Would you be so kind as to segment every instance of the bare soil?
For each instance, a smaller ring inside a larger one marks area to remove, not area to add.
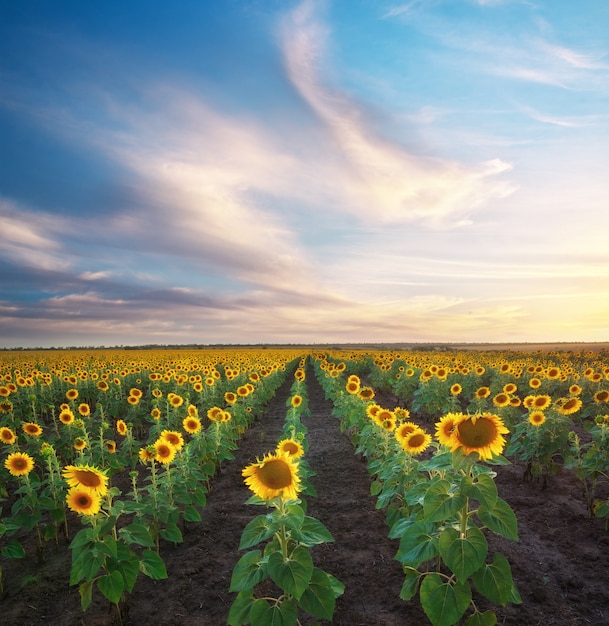
[[[597,626],[609,624],[609,535],[602,520],[588,518],[580,484],[568,470],[550,478],[547,487],[523,481],[523,467],[514,465],[498,468],[497,482],[500,495],[513,507],[519,522],[519,542],[490,537],[491,548],[506,555],[524,603],[495,608],[499,624],[518,626],[544,625]],[[307,456],[317,497],[307,496],[308,514],[322,521],[334,536],[334,542],[319,546],[312,551],[315,565],[339,578],[345,586],[345,593],[337,601],[333,624],[348,626],[385,626],[424,625],[428,622],[417,600],[406,603],[399,598],[403,577],[400,564],[394,560],[399,542],[388,539],[384,512],[375,508],[375,500],[369,493],[371,480],[364,460],[356,456],[346,434],[340,432],[338,419],[331,415],[331,406],[309,368],[307,377],[311,415],[302,419],[308,429],[309,450]],[[238,546],[244,526],[261,511],[258,507],[245,504],[250,495],[242,480],[241,469],[274,448],[282,428],[291,381],[286,381],[269,404],[264,415],[244,434],[233,461],[226,462],[214,479],[201,522],[186,525],[182,544],[163,543],[160,548],[170,577],[156,582],[141,575],[124,606],[123,623],[127,626],[154,625],[200,625],[223,626],[235,595],[228,592],[233,568],[241,555]],[[70,563],[68,541],[64,538],[57,547],[49,547],[41,564],[32,556],[20,561],[3,561],[4,593],[0,601],[0,623],[8,625],[100,626],[118,624],[117,615],[97,590],[88,612],[82,613],[78,588],[68,586]],[[302,624],[314,623],[303,615]]]

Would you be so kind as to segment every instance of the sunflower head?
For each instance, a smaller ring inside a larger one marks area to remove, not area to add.
[[[245,483],[251,491],[261,499],[269,501],[279,497],[288,500],[296,499],[300,488],[300,478],[298,474],[298,464],[288,454],[267,454],[262,460],[252,464],[243,469],[242,474],[245,479]]]
[[[163,430],[160,435],[160,439],[164,440],[171,444],[175,449],[176,451],[180,449],[184,446],[184,439],[181,433],[177,431]]]
[[[190,434],[198,433],[201,429],[201,423],[200,419],[196,416],[188,416],[184,418],[182,423],[184,430]]]
[[[172,462],[175,458],[177,450],[167,439],[159,438],[153,445],[155,450],[154,459],[158,462],[162,464],[168,464]]]
[[[70,465],[65,467],[63,471],[63,476],[70,487],[76,487],[94,492],[97,496],[104,496],[108,490],[108,476],[102,471],[89,465],[75,466]]]
[[[22,424],[22,430],[27,434],[34,437],[38,437],[42,434],[43,430],[37,423],[31,422],[27,422]]]
[[[542,425],[546,420],[544,412],[540,410],[533,410],[529,415],[528,420],[530,424],[536,427]]]
[[[17,439],[16,435],[11,428],[7,427],[0,427],[0,441],[5,444],[9,445],[15,443]]]
[[[116,430],[119,435],[124,436],[127,434],[128,429],[127,425],[124,420],[120,419],[116,421]]]
[[[15,452],[8,455],[7,459],[5,460],[4,465],[11,475],[17,477],[22,476],[26,476],[34,469],[34,459],[29,454],[20,452]]]
[[[69,509],[79,514],[90,516],[97,514],[100,510],[101,506],[101,497],[96,493],[84,488],[76,486],[70,489],[66,497],[66,502]]]
[[[427,449],[431,443],[433,437],[420,428],[416,428],[415,430],[404,437],[400,442],[403,450],[412,455],[418,455]]]
[[[506,441],[503,435],[509,432],[498,415],[488,413],[468,415],[458,421],[455,427],[452,438],[451,452],[460,448],[466,454],[477,452],[481,460],[490,460],[495,455],[500,455],[504,448]]]
[[[285,439],[279,442],[276,450],[277,454],[286,454],[292,458],[292,459],[296,459],[300,457],[304,454],[304,448],[297,440],[291,439]]]
[[[441,418],[439,422],[436,423],[436,431],[435,435],[441,445],[452,446],[453,436],[458,422],[467,417],[461,413],[448,413]]]

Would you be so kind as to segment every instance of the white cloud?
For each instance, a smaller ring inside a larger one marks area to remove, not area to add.
[[[283,45],[288,75],[300,93],[327,128],[340,151],[342,162],[332,172],[343,210],[366,222],[379,220],[390,223],[422,220],[434,225],[456,215],[463,215],[479,207],[488,199],[510,195],[515,187],[493,177],[508,170],[512,167],[496,158],[490,168],[484,164],[475,169],[453,161],[416,156],[398,144],[379,137],[367,123],[365,113],[360,106],[343,93],[326,85],[321,78],[320,66],[324,59],[324,47],[328,30],[315,17],[315,3],[303,2],[284,23]]]

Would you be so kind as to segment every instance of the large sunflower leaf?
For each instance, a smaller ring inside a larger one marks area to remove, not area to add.
[[[267,515],[259,515],[249,522],[243,531],[239,546],[239,550],[247,549],[269,538],[277,531],[278,527],[273,521],[271,517]]]
[[[506,501],[498,497],[493,507],[489,508],[482,506],[478,509],[478,517],[489,529],[509,539],[518,540],[517,519],[515,514]]]
[[[421,584],[420,595],[421,604],[425,613],[434,626],[451,626],[459,621],[469,605],[472,597],[469,584],[444,582],[438,573],[432,573],[426,575]]]
[[[336,597],[332,587],[332,581],[327,573],[315,567],[309,584],[301,596],[299,603],[300,607],[310,614],[316,617],[331,621],[333,616],[335,605]]]
[[[314,568],[311,556],[307,548],[301,546],[297,546],[289,557],[285,560],[281,551],[274,552],[269,556],[268,565],[269,574],[274,582],[287,593],[299,600],[310,581]]]
[[[394,558],[406,565],[416,569],[420,564],[437,556],[438,552],[438,545],[437,537],[432,536],[433,525],[422,522],[418,522],[409,526],[401,537],[398,552]]]
[[[260,550],[254,550],[243,555],[236,564],[233,570],[230,585],[229,592],[238,592],[252,589],[266,577],[265,571],[261,566],[260,562],[262,558],[262,554]]]
[[[497,604],[504,605],[512,598],[514,586],[510,566],[506,558],[501,553],[495,553],[492,564],[486,564],[472,575],[472,579],[477,590],[488,599]]]
[[[293,533],[293,538],[302,544],[308,547],[327,542],[332,542],[334,539],[326,527],[317,519],[309,516],[306,516],[298,531]]]
[[[259,599],[254,602],[251,608],[250,615],[251,623],[257,626],[293,626],[296,624],[298,615],[298,606],[292,600],[285,600],[280,604],[270,603],[263,599]]]
[[[468,528],[463,538],[459,531],[449,526],[440,534],[438,543],[441,556],[445,563],[456,576],[459,582],[463,582],[484,564],[488,550],[488,545],[483,533],[476,527]]]
[[[466,502],[466,497],[458,491],[451,491],[452,484],[446,480],[439,480],[428,489],[423,502],[424,516],[426,521],[431,522],[437,522],[447,520],[454,516],[456,512],[462,508]]]

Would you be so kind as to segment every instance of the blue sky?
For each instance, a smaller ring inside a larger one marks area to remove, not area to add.
[[[609,337],[609,71],[609,3],[604,0],[410,0],[269,0],[84,2],[61,0],[1,1],[0,12],[0,347],[193,343],[606,341]]]

